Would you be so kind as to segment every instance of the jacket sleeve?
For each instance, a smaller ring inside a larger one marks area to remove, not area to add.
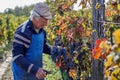
[[[46,36],[46,32],[45,31],[44,43],[43,53],[51,55],[51,50],[52,46],[50,46],[47,42]]]
[[[12,48],[12,54],[13,60],[15,63],[17,65],[26,71],[26,72],[31,73],[35,75],[37,71],[39,68],[39,67],[29,62],[24,56],[26,52],[26,51],[29,47],[30,41],[30,39],[29,39],[24,35],[20,33],[16,33],[15,32],[14,37]]]
[[[43,53],[51,55],[51,46],[48,44],[46,43],[44,44]]]

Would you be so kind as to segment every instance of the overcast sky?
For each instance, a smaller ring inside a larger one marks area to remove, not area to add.
[[[0,12],[3,12],[6,8],[10,8],[14,9],[16,5],[17,6],[22,6],[34,4],[38,2],[43,2],[47,0],[0,0]]]
[[[45,2],[47,0],[0,0],[0,12],[5,12],[3,11],[7,8],[11,8],[14,9],[16,5],[17,6],[22,7],[22,6],[34,4],[38,2]],[[75,4],[74,5],[74,10],[77,10],[81,8],[79,6],[78,8],[80,1],[80,0],[76,0],[79,1]],[[104,0],[107,1],[109,0]]]

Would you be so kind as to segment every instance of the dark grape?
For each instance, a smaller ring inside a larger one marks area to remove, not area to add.
[[[58,54],[57,53],[57,48],[58,47],[54,46],[51,51],[51,55],[52,61],[56,62],[56,58]]]

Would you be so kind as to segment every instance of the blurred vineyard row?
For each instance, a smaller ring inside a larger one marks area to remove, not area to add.
[[[0,58],[2,58],[2,56],[5,52],[7,50],[11,49],[11,43],[13,36],[14,32],[18,25],[21,25],[19,24],[26,20],[26,17],[24,16],[17,16],[19,17],[12,15],[14,14],[5,14],[1,13],[0,16]]]
[[[92,32],[94,32],[92,29],[92,9],[91,0],[81,0],[80,3],[81,9],[78,11],[74,11],[73,8],[73,4],[76,3],[76,0],[65,0],[67,1],[62,0],[58,0],[54,1],[50,0],[47,0],[47,4],[51,7],[51,11],[53,16],[53,19],[51,20],[46,28],[48,39],[47,37],[48,41],[51,45],[59,45],[65,47],[67,51],[67,63],[63,62],[62,61],[62,57],[61,62],[51,63],[53,62],[43,61],[46,63],[48,62],[49,64],[45,64],[45,68],[49,70],[53,71],[54,74],[49,75],[47,79],[56,80],[60,80],[61,76],[64,80],[70,79],[69,80],[73,79],[74,80],[80,79],[83,80],[87,79],[88,80],[91,78],[91,59],[93,58],[97,60],[102,60],[104,64],[105,69],[104,71],[105,79],[108,80],[118,80],[120,79],[120,52],[119,50],[120,46],[118,46],[120,41],[119,32],[120,24],[114,24],[114,22],[116,23],[120,23],[120,3],[116,0],[109,0],[108,4],[107,2],[105,11],[106,19],[109,23],[104,23],[103,21],[105,39],[99,39],[96,41],[96,45],[101,45],[99,46],[95,46],[93,50],[92,43]],[[20,15],[21,16],[16,16],[11,13],[7,12],[9,13],[1,13],[0,16],[0,58],[3,58],[3,56],[6,50],[10,49],[11,42],[13,38],[13,35],[15,30],[18,26],[19,25],[26,20],[27,20],[28,16]],[[117,53],[115,49],[111,51],[111,49],[113,45],[117,45]],[[96,4],[95,9],[98,10],[102,4],[97,3],[99,4]],[[61,75],[58,79],[58,76],[56,76],[60,74],[60,71],[54,67],[56,67],[62,69],[61,74]],[[111,45],[106,45],[105,41],[109,41]],[[50,59],[51,57],[45,55],[46,60]],[[105,48],[104,52],[106,55],[101,54],[104,48]],[[119,31],[113,35],[112,33],[116,31],[117,30]],[[118,36],[117,38],[118,42],[116,44],[116,40],[115,37]]]

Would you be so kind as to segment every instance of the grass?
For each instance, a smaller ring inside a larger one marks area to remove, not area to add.
[[[59,69],[57,68],[56,67],[54,62],[52,62],[51,57],[48,55],[44,54],[43,57],[43,66],[44,64],[43,68],[52,72],[52,74],[48,74],[46,78],[46,80],[62,80],[61,74]]]

